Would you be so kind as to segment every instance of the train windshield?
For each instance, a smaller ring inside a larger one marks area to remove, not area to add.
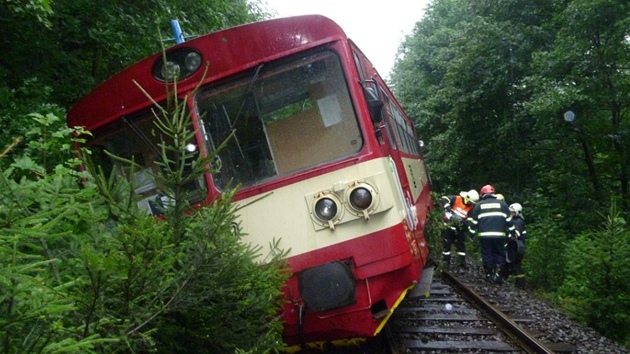
[[[155,177],[162,170],[158,162],[163,160],[161,145],[172,146],[172,139],[156,128],[154,121],[155,116],[154,109],[150,108],[127,117],[94,132],[93,138],[88,141],[94,162],[105,172],[106,176],[113,172],[117,175],[126,178],[133,187],[134,191],[139,197],[138,206],[153,215],[161,214],[166,206],[171,202],[169,197],[161,194],[160,191],[165,191],[165,186],[157,185],[158,181]],[[201,177],[183,185],[188,201],[192,203],[200,201],[204,198],[204,181]],[[119,159],[112,159],[106,151],[122,159],[135,162],[135,167]],[[195,146],[195,142],[191,141],[189,146]],[[166,158],[172,159],[169,151]]]
[[[220,189],[237,184],[246,187],[274,177],[285,175],[346,157],[356,153],[362,148],[363,141],[338,57],[332,52],[326,51],[297,57],[271,65],[262,64],[244,76],[216,85],[205,87],[195,97],[196,108],[204,129],[206,142],[210,150],[219,150],[216,167],[220,170],[214,176],[215,185]]]

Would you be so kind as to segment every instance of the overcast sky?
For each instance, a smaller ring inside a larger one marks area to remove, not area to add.
[[[346,33],[361,49],[372,62],[383,78],[387,78],[390,71],[393,66],[398,48],[405,36],[411,33],[416,22],[422,19],[425,7],[429,4],[431,0],[385,0],[381,1],[355,0],[262,0],[267,3],[268,10],[276,12],[281,17],[308,14],[321,14],[338,23]]]

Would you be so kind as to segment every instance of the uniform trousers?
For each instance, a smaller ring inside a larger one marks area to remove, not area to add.
[[[505,236],[482,236],[484,237],[479,237],[479,241],[482,259],[482,262],[484,269],[496,270],[498,267],[502,267],[506,264],[505,257],[505,248],[507,237]]]

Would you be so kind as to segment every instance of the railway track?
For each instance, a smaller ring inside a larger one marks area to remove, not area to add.
[[[548,340],[544,341],[538,338],[555,338],[552,334],[546,335],[534,329],[532,325],[544,319],[518,315],[523,312],[510,308],[512,302],[505,298],[503,285],[483,283],[479,277],[473,276],[474,270],[463,274],[444,272],[435,275],[431,283],[420,284],[415,288],[422,290],[411,292],[396,310],[381,335],[371,338],[358,347],[328,347],[322,350],[302,350],[298,354],[398,354],[429,353],[433,354],[454,353],[575,353],[576,349],[573,345]]]
[[[573,346],[560,343],[544,343],[537,339],[543,334],[527,330],[527,325],[535,319],[519,316],[509,317],[510,309],[501,309],[502,300],[495,292],[481,293],[474,290],[472,286],[451,273],[442,272],[441,276],[434,278],[428,294],[413,293],[401,303],[387,327],[387,336],[391,354],[408,353],[486,353],[490,352],[503,353],[570,353],[575,351]]]

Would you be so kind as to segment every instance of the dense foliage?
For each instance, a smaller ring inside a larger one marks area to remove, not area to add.
[[[614,339],[621,341],[626,340],[630,336],[629,315],[626,309],[630,306],[630,285],[627,280],[630,275],[630,233],[625,220],[620,217],[614,205],[603,226],[583,233],[569,243],[567,249],[567,258],[577,260],[566,263],[566,279],[558,292],[565,305],[579,320],[600,331],[607,333]]]
[[[575,270],[585,266],[603,277],[626,277],[621,267],[606,269],[595,266],[608,248],[609,239],[599,236],[611,231],[600,230],[603,215],[607,215],[612,200],[619,210],[608,217],[615,220],[615,233],[627,233],[626,221],[630,215],[630,110],[630,3],[619,0],[595,0],[535,1],[505,0],[488,2],[469,0],[434,0],[423,18],[403,43],[391,79],[397,95],[416,123],[419,133],[426,144],[426,154],[436,192],[446,194],[493,184],[509,201],[523,204],[530,236],[529,251],[524,263],[530,286],[546,291],[552,298],[561,287],[564,301],[579,301],[581,306],[570,306],[576,315],[591,325],[597,317],[599,330],[630,343],[628,333],[617,329],[630,326],[630,310],[624,305],[615,317],[608,316],[610,298],[601,298],[601,292],[620,293],[626,291],[608,282],[580,282]],[[587,258],[576,249],[578,240],[600,251]],[[569,110],[575,115],[573,122],[563,119]],[[580,313],[586,307],[590,307],[588,313]]]
[[[266,353],[282,348],[281,323],[277,315],[281,299],[281,287],[287,277],[280,260],[282,253],[273,247],[267,250],[241,243],[241,234],[229,191],[210,207],[192,213],[182,186],[202,173],[209,162],[185,153],[183,146],[161,144],[164,161],[161,172],[154,176],[172,202],[161,220],[137,208],[132,186],[103,172],[91,162],[89,151],[76,158],[73,136],[82,136],[82,130],[66,128],[64,116],[69,104],[116,71],[161,48],[160,37],[171,18],[178,18],[187,34],[197,34],[255,20],[263,16],[258,2],[234,1],[193,2],[147,1],[141,3],[76,1],[64,2],[8,0],[0,3],[0,51],[0,127],[4,133],[0,138],[0,347],[2,353],[111,353],[122,352],[193,353]],[[175,100],[169,110],[156,109],[164,135],[182,143],[191,134],[183,108]],[[254,260],[270,251],[269,262],[263,267]],[[133,169],[134,161],[125,161]],[[83,172],[77,165],[88,167]]]
[[[163,220],[149,215],[137,206],[133,187],[122,179],[103,175],[99,168],[91,163],[88,150],[84,162],[87,172],[79,172],[74,157],[48,169],[43,166],[44,155],[17,157],[7,169],[0,170],[0,221],[3,225],[0,240],[0,349],[8,353],[71,352],[80,353],[151,352],[168,353],[232,353],[237,349],[255,353],[267,352],[281,348],[281,323],[277,315],[282,299],[281,287],[287,276],[279,260],[283,255],[279,250],[271,249],[271,262],[263,267],[254,261],[264,250],[238,241],[242,238],[229,193],[209,207],[194,213],[186,201],[186,189],[180,188],[191,178],[198,178],[211,157],[204,159],[187,152],[183,146],[161,144],[162,156],[169,156],[162,165],[163,172],[154,176],[163,188],[160,192],[172,200]],[[185,144],[191,131],[181,105],[172,111],[164,110],[159,120],[161,131],[172,140]],[[55,141],[55,136],[70,139],[68,129],[52,134],[32,134],[30,142],[54,151],[70,151],[70,147]],[[46,124],[42,119],[32,129],[37,132]]]

